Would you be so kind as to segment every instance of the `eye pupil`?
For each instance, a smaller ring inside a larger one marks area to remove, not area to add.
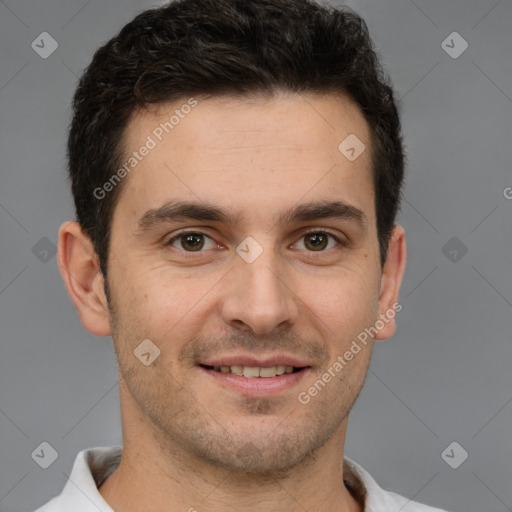
[[[306,236],[307,243],[310,243],[314,249],[316,249],[321,248],[321,249],[325,248],[327,240],[327,236],[325,234],[319,233],[314,233]]]
[[[200,250],[204,245],[204,240],[203,235],[197,234],[190,234],[182,236],[182,247],[187,250],[191,250],[193,251]],[[187,247],[188,243],[190,245]]]

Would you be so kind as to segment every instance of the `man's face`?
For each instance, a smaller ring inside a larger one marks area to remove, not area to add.
[[[227,468],[265,473],[293,467],[346,428],[347,416],[362,387],[370,360],[371,341],[306,404],[298,400],[349,348],[353,340],[378,319],[381,278],[372,181],[369,128],[355,104],[339,96],[289,95],[264,100],[217,98],[198,102],[160,142],[154,133],[185,101],[139,113],[130,121],[125,138],[128,158],[151,138],[156,144],[123,181],[112,223],[108,283],[111,296],[111,326],[121,374],[129,394],[125,397],[166,449],[182,451]],[[226,219],[203,212],[204,216],[171,216],[177,202],[195,203],[225,212]],[[355,134],[368,148],[351,162],[337,147],[350,134]],[[148,338],[161,352],[149,367],[134,356],[134,350]],[[254,378],[236,375],[244,365],[248,376],[264,366],[263,375],[274,375],[283,366],[294,367],[294,373]],[[337,208],[304,209],[317,203],[337,203]]]

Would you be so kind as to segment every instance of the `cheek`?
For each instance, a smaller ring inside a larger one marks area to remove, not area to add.
[[[349,335],[356,335],[369,324],[374,322],[378,314],[378,303],[379,293],[378,276],[369,272],[365,275],[360,273],[354,274],[347,274],[337,279],[332,279],[317,283],[312,292],[307,286],[299,297],[304,297],[304,301],[313,314],[312,316],[321,319],[322,331],[330,331],[330,335],[342,335],[344,339]]]
[[[123,346],[131,350],[139,343],[146,338],[152,339],[158,332],[158,320],[163,321],[158,305],[163,302],[158,288],[147,273],[140,268],[131,268],[126,263],[122,264],[118,262],[118,264],[112,264],[109,281],[112,303],[114,310],[114,320],[117,325],[117,331]]]
[[[131,341],[130,346],[140,339],[150,338],[160,347],[173,352],[178,351],[180,347],[180,340],[186,340],[192,336],[202,322],[198,321],[198,317],[205,315],[208,293],[218,280],[202,279],[198,278],[194,279],[171,277],[164,271],[152,269],[130,273],[119,268],[117,284],[115,291],[118,321],[126,325]]]

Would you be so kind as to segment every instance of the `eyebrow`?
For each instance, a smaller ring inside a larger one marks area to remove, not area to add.
[[[240,212],[236,212],[230,209],[222,209],[208,203],[176,200],[168,202],[158,208],[149,210],[140,217],[137,231],[145,231],[166,223],[186,220],[207,221],[214,221],[229,225],[235,225],[244,220],[244,215]],[[279,214],[278,223],[287,224],[325,219],[354,220],[364,228],[367,224],[367,216],[363,211],[352,205],[339,201],[313,201],[296,206]]]

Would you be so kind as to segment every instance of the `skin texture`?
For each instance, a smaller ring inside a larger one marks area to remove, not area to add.
[[[363,386],[370,360],[373,339],[307,404],[299,403],[298,394],[308,390],[365,329],[371,326],[396,303],[406,260],[404,231],[395,225],[384,269],[380,268],[371,165],[370,129],[357,106],[345,97],[330,95],[281,94],[271,98],[217,97],[202,101],[142,159],[124,180],[112,224],[108,274],[109,304],[93,247],[75,222],[62,225],[59,242],[59,264],[71,297],[87,330],[97,335],[112,335],[118,359],[124,450],[120,466],[99,490],[111,507],[128,512],[141,510],[254,511],[363,511],[343,484],[343,457],[349,412]],[[310,368],[296,385],[272,396],[249,396],[222,385],[197,365],[209,357],[244,353],[259,356],[286,354],[307,362]],[[236,224],[191,219],[154,223],[142,229],[138,224],[144,213],[177,199],[211,204],[239,215]],[[281,212],[312,201],[341,201],[361,211],[367,220],[322,218],[308,221],[279,222]],[[159,124],[165,121],[183,103],[157,105],[133,115],[125,134],[127,154],[141,147]],[[337,147],[352,132],[367,148],[355,161],[349,161]],[[160,355],[147,367],[133,353],[144,339],[150,339],[160,350]],[[235,250],[248,237],[255,238],[263,252],[249,264]],[[193,251],[183,238],[175,238],[183,229],[205,234],[201,251]],[[329,238],[316,249],[310,231],[334,233],[342,243]],[[395,333],[395,321],[389,320],[375,337],[384,340]]]

